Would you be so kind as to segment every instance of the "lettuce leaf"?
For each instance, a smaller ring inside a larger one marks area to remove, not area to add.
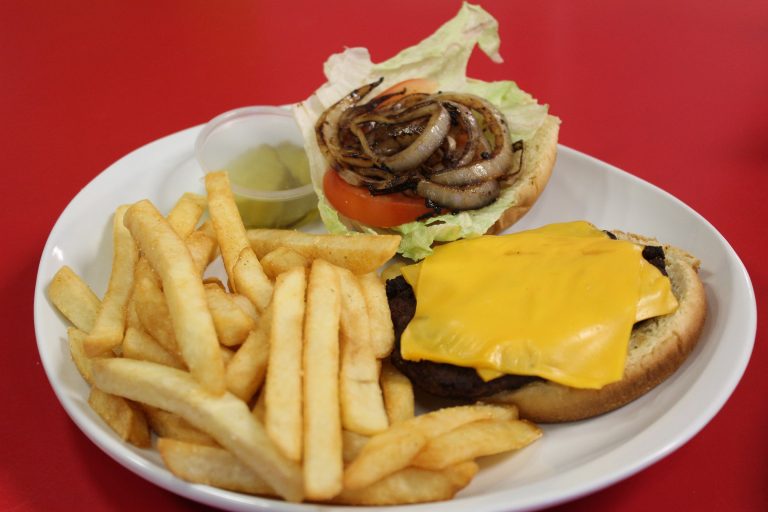
[[[484,97],[498,107],[507,118],[513,140],[526,139],[533,135],[546,118],[547,108],[511,81],[486,82],[466,77],[467,64],[476,45],[493,61],[500,64],[498,22],[481,7],[464,3],[457,15],[420,43],[404,50],[387,61],[376,64],[371,61],[368,50],[364,48],[350,48],[341,53],[332,55],[325,63],[324,70],[327,80],[310,98],[294,106],[294,114],[304,138],[313,184],[319,199],[318,208],[326,228],[333,233],[348,233],[353,231],[340,220],[338,212],[331,206],[323,194],[322,179],[328,167],[316,141],[314,127],[317,120],[324,111],[354,89],[383,77],[383,82],[378,89],[383,90],[401,81],[413,78],[425,78],[435,80],[443,90],[469,93]],[[433,243],[483,235],[515,200],[513,191],[506,189],[495,203],[481,209],[437,216],[422,222],[413,222],[389,229],[403,235],[399,252],[408,258],[419,260],[430,254]],[[375,232],[374,229],[362,227],[364,231]]]

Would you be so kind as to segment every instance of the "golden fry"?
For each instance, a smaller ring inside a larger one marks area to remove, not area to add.
[[[164,463],[173,474],[182,479],[194,483],[209,485],[228,490],[250,494],[275,496],[276,494],[264,479],[260,477],[228,451],[221,448],[186,442],[168,438],[162,438],[158,440],[157,446]]]
[[[268,277],[274,280],[278,275],[294,267],[303,267],[309,269],[311,261],[301,254],[287,247],[279,247],[261,257],[260,261],[265,272]]]
[[[126,330],[122,348],[122,356],[128,358],[153,362],[180,369],[186,369],[186,367],[181,359],[176,355],[168,351],[152,337],[144,331],[129,326]]]
[[[235,284],[235,289],[238,289],[234,277],[234,267],[243,249],[249,246],[245,229],[232,192],[228,175],[225,170],[206,174],[205,183],[207,194],[209,212],[215,231],[225,268],[230,281]]]
[[[80,277],[69,266],[62,266],[53,277],[48,289],[48,297],[56,308],[77,328],[87,333],[92,329],[98,315],[101,303],[100,299]]]
[[[258,322],[261,316],[258,311],[253,304],[248,298],[243,295],[235,293],[231,293],[230,296],[233,301],[241,308],[243,312],[251,318],[254,322]]]
[[[376,358],[371,343],[369,318],[365,300],[359,282],[351,271],[341,268],[337,268],[340,279],[342,303],[340,319],[341,347],[340,380],[340,397],[343,428],[365,435],[371,435],[384,431],[389,425],[379,380],[379,363]]]
[[[146,258],[140,258],[136,266],[134,291],[132,298],[132,305],[143,329],[167,351],[173,354],[179,355],[180,351],[165,296],[161,287],[160,277],[152,269]]]
[[[302,381],[301,374],[306,282],[304,267],[298,267],[277,277],[271,309],[272,316],[269,334],[269,359],[266,376],[267,386],[265,390],[265,428],[272,439],[288,458],[297,461],[301,460],[302,452]]]
[[[394,343],[394,329],[384,283],[375,272],[369,272],[358,277],[365,300],[369,318],[371,343],[376,357],[381,358],[387,357],[391,353]]]
[[[212,437],[193,426],[183,418],[173,413],[154,407],[144,404],[140,404],[145,414],[152,431],[156,433],[159,437],[170,438],[175,440],[211,446],[219,446]]]
[[[346,430],[342,430],[343,460],[346,465],[357,457],[362,449],[371,437]]]
[[[98,315],[92,328],[84,343],[86,353],[90,356],[95,356],[103,354],[120,346],[126,325],[127,309],[127,304],[132,292],[134,280],[134,269],[138,256],[136,245],[130,234],[123,224],[123,219],[128,209],[128,205],[122,205],[115,211],[113,222],[113,245],[114,249],[112,269],[106,293],[101,303]]]
[[[91,360],[85,352],[84,344],[87,334],[75,327],[68,327],[67,331],[68,335],[68,341],[71,357],[76,367],[81,375],[88,385],[92,385],[92,379]]]
[[[183,359],[193,376],[211,393],[220,394],[226,390],[224,366],[214,325],[207,303],[203,286],[187,247],[150,202],[143,200],[130,207],[125,216],[125,223],[147,259],[161,278],[164,292],[176,339]]]
[[[381,387],[384,399],[385,406],[389,422],[393,425],[409,419],[415,417],[415,402],[413,388],[410,380],[396,369],[388,360],[382,363],[381,376]]]
[[[167,216],[168,223],[181,239],[185,239],[194,231],[197,224],[206,208],[206,199],[200,195],[187,192],[178,200]]]
[[[121,439],[141,448],[146,448],[151,446],[149,428],[143,412],[137,405],[122,397],[107,393],[96,387],[92,387],[88,402],[90,406]]]
[[[215,233],[212,228],[209,220],[198,229],[185,238],[185,242],[196,267],[200,275],[202,276],[210,263],[215,259],[218,253],[218,243],[215,236]]]
[[[542,433],[540,429],[531,423],[523,420],[510,420],[488,419],[473,422],[463,425],[430,440],[426,447],[417,456],[412,462],[414,466],[429,469],[442,469],[462,461],[472,460],[478,457],[518,450],[528,445],[540,437]]]
[[[247,238],[259,259],[279,247],[287,247],[311,260],[323,259],[337,266],[349,269],[357,275],[375,271],[395,255],[401,239],[400,235],[376,235],[358,234],[350,235],[312,234],[291,230],[269,229],[252,229],[247,231]]]
[[[242,251],[234,264],[233,273],[234,288],[240,293],[245,296],[252,302],[259,312],[263,312],[268,306],[271,300],[273,292],[273,286],[271,282],[264,272],[257,257],[249,247],[245,247]]]
[[[417,428],[400,428],[396,426],[382,433],[372,437],[363,447],[359,454],[347,467],[344,474],[343,485],[345,489],[352,490],[364,488],[388,476],[409,466],[414,457],[427,445],[428,437]]]
[[[226,378],[228,390],[243,400],[248,402],[262,386],[266,375],[269,356],[269,341],[271,321],[271,311],[269,307],[257,326],[248,336],[244,342],[236,351],[226,368]]]
[[[372,437],[355,460],[346,468],[344,476],[344,488],[351,490],[363,488],[385,477],[410,465],[413,459],[430,440],[467,423],[483,419],[515,419],[518,411],[513,407],[479,404],[444,408],[421,415],[397,424],[382,433]]]
[[[305,324],[303,366],[304,380],[304,489],[307,497],[314,499],[330,499],[341,491],[343,470],[342,443],[339,397],[339,324],[341,304],[339,276],[334,267],[323,260],[315,260],[311,268],[308,286]]]
[[[356,490],[344,489],[341,494],[335,497],[332,501],[340,504],[364,506],[375,506],[398,505],[439,501],[452,499],[456,493],[468,485],[480,469],[474,461],[466,461],[440,471],[415,468],[405,468],[367,486]]]
[[[242,309],[222,288],[214,284],[204,286],[209,309],[214,322],[219,341],[223,345],[230,347],[241,345],[250,332],[256,327],[256,323]]]

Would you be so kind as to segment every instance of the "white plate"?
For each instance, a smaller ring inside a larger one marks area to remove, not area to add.
[[[624,479],[672,452],[696,434],[715,415],[731,394],[749,361],[756,330],[756,307],[753,289],[744,266],[726,240],[701,216],[667,193],[616,168],[568,148],[561,147],[551,182],[540,200],[517,227],[526,228],[559,221],[585,219],[601,227],[644,233],[681,247],[700,257],[709,303],[708,318],[699,344],[683,367],[654,391],[618,411],[587,421],[555,426],[544,426],[544,438],[515,456],[501,456],[485,464],[478,476],[455,500],[445,503],[403,507],[397,510],[530,510],[576,498]],[[193,145],[200,126],[174,134],[134,151],[108,168],[80,192],[67,207],[52,230],[42,255],[35,290],[34,318],[40,356],[53,389],[73,421],[97,445],[123,466],[165,489],[203,503],[231,510],[272,509],[290,511],[324,509],[315,505],[298,505],[252,497],[180,481],[165,470],[155,451],[137,449],[120,441],[87,406],[87,389],[68,355],[65,324],[45,296],[45,289],[60,265],[69,265],[101,295],[105,290],[111,263],[110,216],[117,205],[149,197],[162,211],[167,211],[183,191],[203,191],[200,171],[192,157]]]

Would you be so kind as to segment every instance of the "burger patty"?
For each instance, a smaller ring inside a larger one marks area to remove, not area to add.
[[[387,281],[386,288],[395,334],[395,344],[390,358],[393,365],[421,389],[432,395],[451,398],[479,399],[506,390],[515,389],[539,378],[529,376],[505,375],[489,381],[482,380],[475,369],[443,363],[437,363],[425,360],[417,361],[404,360],[400,348],[400,338],[405,328],[414,316],[416,307],[416,299],[412,288],[401,275]]]
[[[474,368],[463,367],[445,363],[438,363],[425,360],[413,361],[403,359],[400,348],[400,339],[403,332],[415,314],[416,306],[416,299],[412,288],[401,275],[386,282],[386,289],[395,335],[395,343],[390,358],[393,365],[423,391],[436,396],[451,398],[477,400],[504,391],[517,389],[535,380],[542,380],[538,377],[517,375],[505,375],[485,382]],[[666,275],[664,253],[662,248],[657,246],[645,246],[642,254],[645,259]],[[615,239],[611,232],[607,234]]]

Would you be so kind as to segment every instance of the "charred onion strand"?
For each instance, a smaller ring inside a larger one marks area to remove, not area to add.
[[[439,184],[455,186],[462,186],[476,183],[490,179],[497,179],[502,177],[510,170],[512,162],[512,149],[505,120],[502,115],[495,107],[485,100],[477,96],[466,94],[443,93],[438,95],[438,101],[445,99],[463,103],[466,106],[480,113],[484,120],[487,128],[493,137],[494,148],[488,157],[451,169],[433,175],[429,178]]]
[[[396,173],[418,167],[441,145],[447,134],[450,127],[450,116],[447,110],[438,102],[418,105],[384,120],[381,115],[364,115],[354,120],[350,128],[359,140],[364,152],[376,162],[378,166],[392,171]],[[414,141],[404,149],[390,156],[379,156],[369,144],[365,135],[360,127],[365,123],[371,122],[398,123],[408,122],[425,116],[429,116],[426,126]]]
[[[464,130],[467,139],[464,144],[460,154],[453,154],[454,148],[450,148],[449,142],[449,157],[454,166],[459,167],[469,164],[476,155],[482,137],[482,132],[476,119],[469,108],[460,103],[452,102],[445,102],[446,106],[455,108],[457,124]]]
[[[500,186],[497,180],[488,180],[475,184],[462,187],[457,187],[439,184],[425,180],[419,182],[416,189],[418,194],[424,197],[436,205],[456,211],[461,210],[477,209],[486,206],[494,201],[498,196],[500,192]]]
[[[361,99],[367,95],[382,82],[383,78],[354,90],[328,109],[321,115],[316,124],[316,133],[319,146],[326,159],[333,164],[335,162],[339,147],[339,135],[338,126],[341,116],[348,110],[356,105]]]
[[[373,196],[409,190],[425,198],[429,204],[454,211],[480,208],[491,203],[498,197],[502,184],[506,184],[519,169],[522,158],[514,158],[513,153],[522,150],[522,141],[512,144],[504,115],[488,101],[475,95],[449,92],[432,94],[418,93],[402,95],[402,91],[377,97],[365,103],[361,103],[383,80],[379,80],[354,90],[324,112],[316,123],[316,133],[319,146],[330,166],[343,179],[352,185],[366,187]]]

